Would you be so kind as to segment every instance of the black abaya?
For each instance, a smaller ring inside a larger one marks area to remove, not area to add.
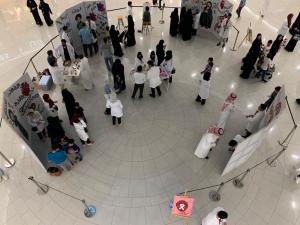
[[[289,30],[290,34],[292,34],[292,35],[296,34],[295,28],[298,27],[300,27],[300,13],[299,13],[296,19],[292,25]]]
[[[37,25],[43,25],[43,23],[39,15],[36,2],[33,0],[27,0],[27,6],[30,10],[30,11],[32,14]]]
[[[186,8],[184,7],[182,7],[180,14],[179,31],[177,31],[181,34],[183,30],[184,26],[183,21],[186,14]]]
[[[115,62],[114,62],[112,66],[112,72],[114,80],[114,88],[117,90],[121,91],[126,89],[125,77],[124,72],[124,67],[121,63]]]
[[[275,41],[273,43],[269,52],[270,55],[270,59],[273,60],[273,59],[279,50],[281,46],[283,39],[280,40],[279,41],[278,36]]]
[[[300,23],[299,26],[294,28],[294,32],[293,32],[294,34],[289,41],[285,48],[288,52],[293,52],[294,49],[297,44],[298,40],[297,36],[295,36],[300,34]]]
[[[261,52],[261,47],[262,43],[261,40],[260,40],[256,38],[253,42],[251,47],[246,56],[246,57],[243,58],[243,65],[241,68],[242,72],[243,71],[240,76],[241,77],[245,79],[248,79],[250,75],[250,74],[254,68],[254,66]]]
[[[185,41],[190,40],[192,36],[193,20],[193,18],[191,10],[188,10],[183,20],[183,27],[184,25],[182,32],[182,39]]]
[[[71,92],[70,93],[67,89],[63,89],[62,92],[63,101],[64,101],[66,108],[67,113],[71,124],[73,123],[71,121],[74,115],[75,111],[75,99]]]
[[[175,37],[176,36],[178,32],[179,18],[178,14],[178,10],[176,7],[173,12],[171,14],[170,19],[171,17],[170,24],[170,30],[169,32],[172,37]]]
[[[126,36],[127,34],[127,46],[130,47],[135,45],[136,44],[135,35],[134,22],[132,18],[132,16],[128,16],[128,28]]]
[[[165,52],[163,44],[159,44],[156,46],[156,50],[157,62],[158,60],[157,66],[158,66],[164,61],[165,53]]]
[[[212,13],[212,9],[208,9],[201,13],[200,18],[200,26],[205,27],[207,29],[211,28],[211,26],[213,18]]]
[[[50,14],[52,14],[51,8],[50,8],[48,4],[42,1],[41,2],[39,6],[39,9],[42,11],[45,21],[48,26],[51,26],[53,23],[52,18],[51,20]]]
[[[111,28],[109,32],[114,51],[114,55],[120,57],[124,56],[123,55],[122,49],[120,44],[119,37],[119,31],[115,30],[114,26],[113,28]]]

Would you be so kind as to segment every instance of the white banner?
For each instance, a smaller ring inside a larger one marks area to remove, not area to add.
[[[47,168],[47,155],[49,147],[49,144],[45,142],[42,143],[37,136],[36,133],[32,132],[31,127],[28,123],[27,119],[27,115],[29,108],[35,108],[35,110],[39,111],[46,121],[47,112],[45,108],[41,98],[34,88],[32,81],[27,73],[23,75],[3,93],[3,117],[14,130],[27,144],[33,151],[44,167]]]
[[[226,166],[222,174],[222,176],[228,173],[239,166],[246,162],[261,144],[267,136],[270,128],[273,122],[275,122],[279,115],[283,112],[286,107],[285,94],[285,89],[283,85],[280,90],[277,94],[267,111],[265,116],[262,121],[261,126],[262,128],[257,132],[248,137],[247,139],[237,145],[234,152],[231,157]]]

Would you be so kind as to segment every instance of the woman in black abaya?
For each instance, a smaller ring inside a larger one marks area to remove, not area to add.
[[[179,31],[178,29],[179,34],[181,34],[183,30],[184,26],[183,21],[186,14],[186,9],[187,8],[183,7],[182,6],[180,14],[179,27]]]
[[[243,58],[243,65],[241,68],[243,71],[240,76],[241,77],[245,79],[248,79],[250,75],[250,74],[254,68],[254,66],[261,52],[262,40],[262,35],[260,34],[258,34],[256,38],[253,42],[252,45],[247,54],[246,57]]]
[[[52,14],[51,8],[50,8],[48,4],[43,1],[45,0],[40,0],[40,2],[39,9],[41,10],[47,25],[50,26],[54,23],[53,22],[50,16],[50,14]]]
[[[116,59],[112,66],[112,71],[114,83],[114,88],[118,94],[122,91],[126,89],[125,77],[124,72],[124,68],[123,64],[122,64],[120,59]]]
[[[72,119],[74,115],[75,111],[75,102],[76,102],[74,97],[71,92],[69,92],[66,88],[61,91],[63,99],[69,119],[71,126],[72,124]]]
[[[170,19],[171,17],[170,24],[170,30],[169,32],[172,37],[175,37],[177,35],[178,31],[179,19],[178,12],[178,8],[175,8],[173,12],[171,14]]]
[[[135,35],[134,23],[133,19],[131,15],[128,15],[128,28],[126,36],[127,34],[127,47],[130,47],[135,45],[136,44]]]
[[[124,56],[123,55],[122,49],[120,44],[119,37],[119,31],[116,30],[114,25],[112,25],[109,32],[110,36],[114,51],[114,55],[120,57]]]
[[[30,11],[32,14],[37,25],[41,25],[39,26],[43,25],[43,23],[39,15],[37,5],[35,1],[33,0],[27,0],[27,6],[30,10]]]
[[[285,49],[286,50],[289,52],[293,52],[294,49],[297,44],[299,35],[300,35],[300,23],[298,26],[293,28],[293,32],[292,30],[293,35],[286,46]]]
[[[157,61],[157,66],[161,66],[159,65],[164,61],[165,53],[165,49],[164,40],[160,40],[156,47],[156,53],[157,59],[158,63]]]
[[[193,19],[192,13],[191,9],[189,9],[186,14],[183,20],[183,24],[184,26],[182,32],[182,39],[185,41],[190,40],[192,35]]]
[[[270,54],[270,59],[273,60],[273,59],[279,50],[283,41],[283,36],[280,34],[279,34],[276,39],[273,43],[269,52]]]

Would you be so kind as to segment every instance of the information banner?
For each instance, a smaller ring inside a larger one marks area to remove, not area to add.
[[[187,9],[191,9],[195,21],[196,15],[200,13],[199,28],[199,29],[208,31],[218,37],[219,37],[221,30],[221,25],[223,20],[228,13],[232,13],[233,5],[230,1],[226,0],[182,0],[181,6],[186,8]]]
[[[36,134],[37,133],[32,132],[31,127],[27,121],[27,114],[29,109],[33,108],[41,113],[44,118],[48,115],[40,96],[36,91],[29,75],[27,73],[22,76],[12,85],[3,93],[3,117],[14,130],[27,144],[32,150],[45,168],[47,168],[48,160],[47,162],[48,144],[40,141]]]
[[[272,125],[276,120],[281,113],[283,112],[286,107],[286,103],[285,98],[286,98],[284,85],[277,94],[267,111],[264,118],[263,118],[260,126],[260,130],[254,134],[251,135],[246,139],[242,142],[238,144],[235,150],[227,164],[222,174],[222,176],[228,173],[239,166],[246,162],[261,144],[268,135],[268,132]]]

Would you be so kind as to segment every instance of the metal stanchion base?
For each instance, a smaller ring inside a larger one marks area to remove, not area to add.
[[[231,48],[231,51],[237,51],[237,49],[235,49]]]
[[[44,195],[48,193],[49,189],[50,188],[46,185],[41,185],[41,184],[38,186],[42,187],[37,189],[37,193],[40,195]]]
[[[209,193],[209,197],[211,201],[219,201],[221,198],[220,194],[216,191],[210,191]]]
[[[160,24],[164,24],[164,20],[160,20],[159,22]]]
[[[96,213],[96,207],[92,205],[89,205],[89,207],[88,205],[86,209],[85,207],[84,214],[85,216],[89,218],[94,216]]]
[[[9,158],[10,163],[6,162],[4,162],[4,166],[7,168],[10,168],[14,166],[15,165],[15,161],[12,157],[10,160]]]
[[[244,184],[238,179],[234,179],[233,182],[234,186],[238,188],[243,188],[244,186]]]
[[[273,161],[268,159],[267,162],[267,164],[271,167],[277,167],[277,160],[276,160],[272,162]]]

